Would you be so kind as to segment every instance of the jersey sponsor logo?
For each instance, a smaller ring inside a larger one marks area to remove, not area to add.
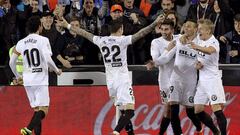
[[[118,63],[111,63],[112,67],[121,67],[122,66],[122,62]]]
[[[32,73],[41,72],[42,72],[42,68],[33,68],[32,71]]]
[[[216,95],[212,95],[211,98],[212,101],[216,101],[217,100],[217,96]]]
[[[198,51],[198,55],[202,57],[205,57],[205,53]]]
[[[179,50],[179,55],[184,56],[190,58],[194,58],[192,59],[196,58],[197,54],[193,53],[194,52],[189,52],[185,50]]]

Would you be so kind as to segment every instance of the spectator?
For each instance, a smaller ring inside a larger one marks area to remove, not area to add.
[[[231,30],[232,28],[233,30],[233,19],[232,19],[234,16],[233,10],[231,8],[228,0],[215,0],[214,3],[214,10],[215,14],[213,16],[214,20],[213,22],[215,26],[214,36],[217,38],[222,35]]]
[[[79,36],[73,31],[67,31],[67,32],[60,36],[61,37],[57,40],[55,48],[58,61],[60,61],[61,65],[62,65],[67,68],[71,68],[73,64],[74,65],[82,64],[83,62],[83,55],[82,44],[83,38]],[[80,24],[78,18],[74,17],[70,19],[70,24],[75,27],[80,27]]]
[[[200,19],[209,19],[213,22],[215,21],[211,18],[210,18],[213,13],[214,15],[213,4],[210,3],[210,0],[198,0],[200,1],[196,4],[191,5],[189,8],[187,16],[187,18],[185,19],[189,20],[187,19],[198,21]]]
[[[238,15],[235,15],[234,20],[234,30],[231,31],[227,33],[220,37],[220,41],[222,41],[226,46],[230,46],[230,47],[227,51],[228,56],[230,56],[230,63],[235,63],[240,64],[240,14],[236,14]],[[227,58],[226,64],[227,63],[229,63]]]
[[[158,16],[161,14],[166,14],[166,12],[170,10],[174,10],[175,4],[174,5],[174,0],[162,0],[161,3],[161,8],[159,8],[159,3],[154,4],[152,8],[153,8],[151,12],[150,11],[150,16],[149,16],[151,21],[155,20],[157,17]]]
[[[56,42],[61,33],[58,32],[55,26],[54,21],[54,17],[53,13],[49,11],[44,11],[46,12],[43,12],[41,20],[42,21],[43,29],[41,35],[47,37],[49,40],[53,53],[53,60],[56,61],[56,59],[54,55],[55,55],[55,50],[53,49],[56,44]]]
[[[174,34],[179,34],[181,31],[181,27],[183,27],[179,24],[177,15],[175,11],[174,10],[170,10],[168,11],[167,11],[165,16],[167,20],[168,19],[169,19],[173,21],[174,23]]]
[[[134,5],[134,0],[124,0],[124,7],[123,5],[124,17],[128,18],[127,19],[126,24],[128,24],[131,26],[129,27],[125,26],[124,30],[124,34],[126,35],[130,35],[135,33],[142,28],[147,25],[147,21],[145,17],[143,12],[135,6]],[[147,46],[151,46],[147,44],[145,44],[146,42],[144,38],[141,39],[135,43],[133,43],[138,45],[136,45],[128,46],[127,52],[128,60],[128,64],[144,64],[144,63],[146,59],[145,55],[147,50],[148,52]]]
[[[96,35],[100,35],[101,29],[101,22],[98,15],[98,8],[95,7],[94,2],[93,0],[84,0],[83,8],[78,14],[78,15],[80,19],[80,26],[87,31],[91,33]],[[83,43],[84,52],[88,52],[87,53],[85,56],[84,63],[87,64],[100,64],[101,58],[100,51],[98,47],[91,42],[87,40],[84,40]]]

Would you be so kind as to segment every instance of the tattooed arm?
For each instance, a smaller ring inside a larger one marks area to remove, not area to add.
[[[92,42],[93,42],[93,39],[94,35],[92,33],[88,32],[85,30],[81,28],[78,28],[72,27],[69,29],[77,33],[77,35],[79,35],[87,39]]]
[[[94,35],[92,33],[88,32],[85,30],[81,28],[77,27],[72,27],[63,17],[62,20],[56,20],[56,21],[58,25],[68,29],[77,33],[77,35],[81,36],[87,39],[92,42],[93,42],[93,39]]]
[[[132,43],[133,43],[147,35],[148,33],[152,32],[157,24],[163,21],[164,18],[161,16],[159,16],[153,23],[144,28],[140,30],[136,33],[132,35]]]

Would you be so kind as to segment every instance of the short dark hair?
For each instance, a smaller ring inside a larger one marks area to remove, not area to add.
[[[124,18],[120,17],[115,20],[113,20],[111,21],[109,26],[108,26],[110,33],[116,33],[123,25],[123,19]]]
[[[41,25],[40,17],[38,16],[33,16],[29,18],[26,25],[27,27],[27,29],[29,33],[33,33],[37,32],[39,28]]]
[[[234,17],[234,21],[240,21],[240,14],[236,14]]]
[[[162,25],[169,25],[173,30],[174,28],[174,22],[171,20],[166,18],[161,24]]]
[[[73,16],[71,17],[69,22],[77,21],[80,22],[78,17],[77,16]]]

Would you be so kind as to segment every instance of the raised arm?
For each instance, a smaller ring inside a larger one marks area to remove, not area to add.
[[[56,21],[58,25],[68,29],[69,30],[71,30],[77,33],[77,35],[81,36],[87,39],[92,42],[93,42],[93,39],[94,35],[92,33],[88,32],[85,30],[81,28],[77,27],[72,27],[63,17],[62,20],[56,20]]]
[[[165,17],[160,15],[153,23],[142,29],[137,32],[138,33],[133,34],[132,39],[132,43],[133,43],[147,35],[148,33],[152,32],[157,24],[161,22],[164,18]]]

